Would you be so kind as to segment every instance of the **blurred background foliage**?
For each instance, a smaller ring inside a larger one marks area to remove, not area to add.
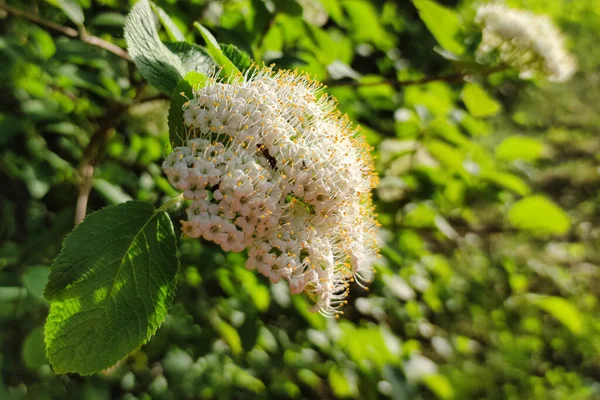
[[[157,1],[190,40],[194,35],[193,22],[199,20],[223,43],[232,43],[259,60],[285,68],[299,68],[328,83],[342,110],[360,123],[375,152],[382,183],[375,193],[381,224],[382,257],[369,292],[354,287],[343,318],[334,321],[308,312],[306,300],[244,268],[242,254],[225,254],[210,244],[181,239],[182,264],[175,304],[155,338],[111,369],[92,377],[55,376],[45,359],[41,327],[49,310],[42,294],[51,260],[57,255],[62,238],[73,228],[78,196],[86,192],[85,167],[94,166],[87,211],[132,199],[161,202],[174,195],[159,166],[168,146],[167,100],[143,81],[131,63],[82,39],[94,35],[124,48],[123,22],[133,0],[7,0],[5,4],[73,30],[71,36],[0,10],[0,346],[0,399],[161,399],[228,398],[557,399],[600,398],[600,79],[600,3],[596,0],[509,0],[509,5],[549,14],[566,33],[580,69],[571,82],[562,85],[520,80],[514,72],[503,72],[462,82],[440,82],[396,88],[392,85],[367,85],[380,79],[403,80],[454,73],[460,65],[445,58],[440,46],[452,51],[470,47],[449,34],[464,21],[473,20],[475,1],[439,0],[451,11],[427,28],[410,0],[225,0]]]

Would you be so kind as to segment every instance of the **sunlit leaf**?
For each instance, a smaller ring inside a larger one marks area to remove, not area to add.
[[[459,55],[464,52],[464,45],[456,38],[462,33],[462,25],[458,16],[454,11],[431,0],[412,0],[417,8],[421,18],[431,33],[443,48],[451,52]]]
[[[543,149],[543,143],[533,138],[522,136],[508,136],[497,146],[495,150],[497,158],[504,160],[511,161],[515,160],[534,161],[538,159],[542,155]]]
[[[582,331],[583,321],[580,311],[573,303],[566,299],[560,297],[532,294],[525,296],[531,303],[551,314],[558,320],[574,333],[579,333]]]
[[[48,283],[44,295],[51,305],[45,329],[48,358],[56,373],[76,372],[83,375],[91,374],[111,366],[149,340],[163,321],[172,300],[179,263],[176,254],[176,240],[172,224],[166,212],[157,210],[149,203],[133,201],[105,208],[88,216],[65,240],[61,252],[52,265]]]
[[[497,114],[501,109],[501,105],[494,99],[482,88],[478,85],[471,83],[466,84],[461,93],[461,97],[468,111],[475,117],[488,117]]]
[[[568,232],[570,228],[570,220],[566,212],[546,197],[539,195],[534,195],[523,199],[516,202],[510,210],[508,216],[509,220],[513,226],[522,230],[542,234],[564,234]]]

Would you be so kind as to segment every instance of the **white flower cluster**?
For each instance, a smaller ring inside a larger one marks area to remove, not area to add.
[[[551,81],[562,82],[567,81],[576,72],[576,64],[574,59],[565,48],[564,39],[562,35],[547,16],[537,15],[527,11],[512,9],[500,4],[484,4],[477,9],[476,22],[483,27],[482,41],[478,49],[479,55],[485,55],[498,50],[502,63],[518,68],[524,75],[530,75],[537,71],[547,75]]]
[[[163,169],[172,185],[192,201],[187,211],[188,221],[182,221],[182,230],[188,237],[200,237],[218,244],[226,251],[248,250],[247,268],[256,269],[275,283],[283,279],[288,282],[292,293],[305,293],[315,304],[314,310],[337,316],[347,294],[349,281],[364,281],[364,273],[370,270],[377,252],[376,239],[376,224],[370,192],[376,183],[370,149],[349,123],[346,117],[335,112],[335,102],[320,93],[321,85],[291,71],[276,72],[264,67],[244,79],[238,78],[225,83],[213,78],[184,105],[184,123],[188,129],[188,139],[183,147],[178,147],[164,160]]]

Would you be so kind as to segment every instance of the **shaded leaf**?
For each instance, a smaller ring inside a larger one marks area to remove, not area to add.
[[[185,36],[170,17],[163,9],[152,2],[151,6],[153,10],[158,17],[162,25],[165,29],[171,41],[180,42],[185,41]]]

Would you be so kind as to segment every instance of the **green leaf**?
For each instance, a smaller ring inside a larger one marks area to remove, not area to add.
[[[21,350],[21,355],[23,362],[27,368],[33,371],[37,371],[42,366],[48,364],[48,361],[45,354],[43,332],[43,326],[40,325],[36,327],[28,334],[23,343]]]
[[[465,52],[464,46],[457,38],[460,34],[462,30],[462,25],[456,13],[447,7],[442,6],[431,0],[412,0],[418,11],[421,18],[431,33],[443,48],[451,52],[459,55]]]
[[[44,295],[51,305],[45,331],[48,358],[56,373],[76,372],[83,375],[88,375],[110,367],[149,340],[165,318],[173,297],[179,263],[177,257],[176,239],[171,221],[166,212],[156,209],[149,203],[134,201],[105,208],[88,216],[65,240],[60,254],[53,263]]]
[[[80,5],[74,0],[48,0],[49,3],[61,9],[70,20],[74,23],[79,26],[83,25],[85,19],[83,11]]]
[[[336,398],[355,398],[358,393],[356,385],[356,377],[348,372],[341,369],[337,367],[333,367],[329,372],[328,376],[331,389]]]
[[[166,47],[160,40],[156,27],[153,13],[147,0],[139,0],[132,9],[125,22],[124,35],[127,42],[129,52],[140,73],[149,83],[167,95],[171,96],[177,84],[182,78],[185,72],[181,60]]]
[[[44,288],[48,281],[49,271],[48,267],[42,266],[34,266],[27,269],[27,270],[23,275],[22,279],[25,287],[31,295],[37,298],[42,298],[43,294]]]
[[[519,177],[513,174],[507,172],[497,171],[488,171],[480,173],[481,178],[493,182],[522,196],[528,195],[531,191],[531,189],[526,182]]]
[[[570,221],[567,213],[554,203],[545,197],[540,195],[534,195],[523,199],[515,203],[509,212],[508,217],[512,225],[519,229],[540,234],[557,234],[561,235],[567,233],[570,228]]]
[[[454,391],[450,383],[447,378],[443,375],[439,374],[432,374],[423,378],[423,382],[430,390],[436,394],[439,399],[450,399],[454,398]]]
[[[228,77],[232,77],[238,74],[241,74],[239,70],[227,56],[223,52],[219,44],[211,33],[199,23],[195,21],[194,25],[199,31],[206,43],[207,52],[219,66],[223,68],[224,75]]]
[[[169,50],[179,57],[182,63],[183,69],[186,74],[192,71],[198,72],[204,74],[209,74],[216,65],[215,63],[208,53],[205,48],[188,42],[168,42],[164,44]],[[176,91],[174,95],[179,94]]]
[[[244,72],[252,67],[253,62],[249,55],[242,51],[234,45],[230,44],[226,44],[222,46],[223,54],[236,66],[239,71]]]
[[[153,10],[158,17],[162,25],[165,29],[170,39],[171,40],[177,42],[185,42],[185,36],[170,17],[163,9],[152,2],[151,6]]]
[[[193,94],[194,88],[198,89],[204,86],[207,78],[203,74],[196,72],[190,72],[178,84],[175,92],[172,98],[168,118],[169,134],[172,147],[184,146],[187,134],[183,119],[183,106],[189,99],[193,98]]]
[[[563,298],[552,296],[529,294],[526,297],[531,303],[543,310],[551,314],[575,334],[582,332],[583,322],[581,314],[577,307],[571,302]]]
[[[508,161],[520,160],[529,161],[534,161],[541,157],[544,147],[543,143],[533,138],[518,136],[508,136],[497,147],[495,151],[497,159]]]
[[[489,96],[485,90],[478,85],[471,83],[466,84],[461,93],[461,98],[470,114],[476,117],[488,117],[497,114],[501,109],[501,105],[496,100]]]

